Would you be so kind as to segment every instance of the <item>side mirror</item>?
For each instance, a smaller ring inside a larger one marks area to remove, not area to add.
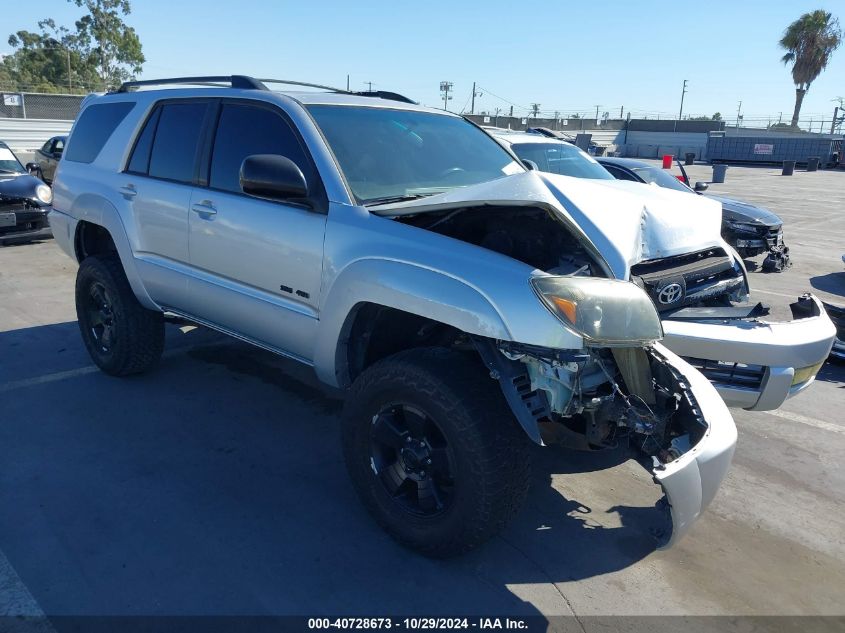
[[[709,187],[708,183],[701,181],[697,181],[694,187],[694,191],[698,192],[702,192],[707,190]]]
[[[36,175],[38,174],[39,168],[38,164],[34,162],[30,162],[26,163],[25,168],[30,175]]]
[[[276,200],[285,200],[295,198],[306,198],[308,194],[308,188],[304,175],[296,164],[285,156],[270,154],[257,154],[245,157],[240,169],[240,184],[243,192],[250,195]]]
[[[526,168],[532,171],[539,171],[539,166],[533,161],[526,159],[522,159],[522,163],[524,164]]]

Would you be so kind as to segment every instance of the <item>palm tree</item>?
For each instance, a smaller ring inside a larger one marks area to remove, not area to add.
[[[797,127],[803,99],[811,84],[826,67],[832,54],[841,43],[842,35],[838,20],[829,12],[822,10],[817,10],[804,14],[789,25],[778,44],[788,52],[780,59],[784,64],[793,63],[792,75],[796,90],[796,100],[791,125]]]

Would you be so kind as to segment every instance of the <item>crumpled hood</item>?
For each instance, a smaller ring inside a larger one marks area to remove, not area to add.
[[[739,222],[754,223],[769,226],[774,226],[782,224],[781,218],[768,209],[737,200],[720,196],[705,195],[710,199],[718,201],[722,204],[724,219]]]
[[[394,216],[472,206],[539,206],[550,209],[568,225],[586,237],[605,261],[616,278],[627,279],[632,265],[642,261],[691,252],[721,245],[721,204],[701,196],[694,196],[657,187],[645,187],[640,183],[611,180],[582,179],[553,174],[526,172],[412,201],[380,206],[370,211],[379,215]]]

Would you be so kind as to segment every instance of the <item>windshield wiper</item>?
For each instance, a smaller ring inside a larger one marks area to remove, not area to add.
[[[433,195],[435,195],[434,191],[433,193],[424,193],[400,195],[369,199],[363,202],[364,206],[378,206],[382,205],[413,200]]]

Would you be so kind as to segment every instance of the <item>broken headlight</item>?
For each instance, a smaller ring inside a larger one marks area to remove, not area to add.
[[[586,277],[538,276],[530,278],[532,286],[545,305],[565,326],[584,338],[586,345],[597,347],[619,347],[640,346],[663,338],[662,324],[652,302],[646,293],[632,283],[626,281]]]

